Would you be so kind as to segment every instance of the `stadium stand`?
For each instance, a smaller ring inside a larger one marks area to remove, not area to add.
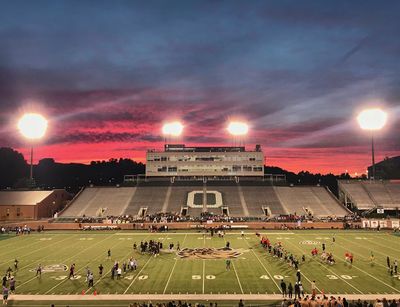
[[[357,183],[349,181],[343,182],[345,181],[339,181],[339,187],[343,192],[359,210],[367,210],[371,209],[375,207],[375,205],[373,201],[366,192],[365,188],[363,187],[362,183]]]
[[[288,214],[289,212],[284,208],[279,200],[275,191],[276,187],[268,186],[243,186],[242,189],[245,198],[248,205],[249,213],[252,216],[266,215],[265,211],[268,207],[272,216],[280,214]]]
[[[348,214],[347,210],[343,207],[332,197],[331,197],[324,187],[276,187],[275,190],[282,205],[289,213],[297,215],[304,215],[321,216],[319,217],[336,215],[337,216],[342,216]]]
[[[130,201],[124,213],[125,214],[134,216],[139,215],[153,214],[161,211],[166,200],[168,186],[156,186],[144,184],[138,186],[135,194]]]
[[[259,185],[253,186],[248,184],[242,185],[232,182],[214,182],[191,184],[187,184],[183,182],[157,184],[142,183],[135,187],[111,188],[107,187],[85,188],[62,214],[63,217],[69,216],[88,217],[129,215],[139,217],[161,213],[168,213],[179,214],[197,217],[206,211],[218,215],[225,214],[234,217],[252,217],[263,218],[289,214],[310,215],[321,217],[330,216],[346,216],[349,212],[324,187],[291,187]],[[208,204],[208,208],[203,205]]]
[[[115,215],[117,216],[122,214],[135,193],[136,188],[119,187],[121,188],[113,187],[90,187],[84,189],[80,194],[61,215],[62,217],[84,216],[100,216]]]
[[[400,207],[400,183],[377,181],[367,181],[363,182],[359,181],[339,181],[339,188],[342,194],[346,197],[347,201],[352,203],[360,210],[370,210],[374,208],[396,209],[396,208]]]

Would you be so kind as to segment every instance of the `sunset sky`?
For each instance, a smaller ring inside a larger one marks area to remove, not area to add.
[[[0,6],[0,146],[12,147],[26,154],[29,145],[16,130],[16,121],[23,112],[40,112],[49,118],[49,130],[45,138],[35,146],[35,160],[52,156],[57,162],[80,162],[123,157],[144,161],[145,151],[150,148],[161,148],[164,142],[161,132],[162,123],[171,120],[181,120],[185,127],[183,137],[174,141],[191,145],[232,145],[233,141],[225,129],[230,119],[246,120],[252,128],[244,143],[252,149],[256,143],[262,145],[268,164],[294,171],[306,170],[325,173],[363,172],[370,163],[370,135],[358,127],[355,117],[364,107],[379,106],[389,111],[389,122],[376,136],[376,160],[400,154],[400,1],[216,1],[81,1],[33,1],[1,1]]]

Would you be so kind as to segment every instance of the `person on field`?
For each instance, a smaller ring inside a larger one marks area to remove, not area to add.
[[[3,304],[6,305],[8,304],[8,300],[9,290],[7,287],[3,286]]]
[[[10,293],[15,293],[15,285],[16,281],[15,281],[14,277],[12,277],[9,282],[10,289]]]
[[[300,270],[297,270],[296,274],[297,278],[297,280],[300,284],[301,280],[301,275]]]
[[[396,259],[394,262],[394,272],[396,276],[398,273],[398,262]]]
[[[109,259],[110,261],[111,257],[111,251],[112,250],[108,249],[107,254],[107,259]]]
[[[73,280],[75,277],[74,270],[75,272],[75,264],[72,264],[70,268],[69,279],[71,279],[71,276]]]
[[[99,275],[101,279],[102,276],[104,267],[103,267],[101,263],[98,268],[99,270]]]
[[[312,296],[315,297],[316,295],[316,284],[315,280],[311,282],[311,286]]]
[[[288,287],[287,291],[289,299],[293,298],[292,297],[293,289],[292,283],[290,281]]]
[[[41,276],[42,272],[42,268],[41,264],[39,264],[36,270],[36,276],[42,277]]]
[[[231,261],[232,260],[228,259],[226,261],[226,270],[229,271],[231,267]]]
[[[390,268],[390,259],[388,255],[386,259],[387,261],[387,266],[389,270]]]
[[[296,298],[300,299],[300,291],[299,282],[296,282],[294,288],[294,296],[295,300]]]
[[[14,261],[14,270],[17,271],[18,269],[18,262],[19,262],[16,258]]]
[[[93,287],[94,283],[94,276],[92,272],[90,272],[88,276],[88,285],[89,289],[91,287]]]
[[[280,287],[281,286],[282,293],[283,297],[286,297],[287,291],[286,292],[287,288],[286,284],[283,279],[281,281]]]

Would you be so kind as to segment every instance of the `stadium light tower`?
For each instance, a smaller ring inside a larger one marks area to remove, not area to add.
[[[44,137],[47,129],[48,123],[45,117],[39,114],[35,113],[27,113],[22,116],[18,122],[17,127],[21,134],[30,141],[31,146],[30,155],[30,177],[31,183],[33,180],[33,145],[34,141],[38,140]]]
[[[248,123],[236,121],[233,121],[229,123],[227,129],[228,131],[234,138],[236,141],[236,137],[239,138],[239,144],[240,142],[240,137],[244,137],[248,133],[249,129]]]
[[[375,181],[375,160],[374,137],[374,132],[382,129],[385,125],[387,121],[387,113],[382,110],[378,108],[371,109],[367,109],[363,111],[358,115],[357,120],[361,129],[371,131],[371,140],[372,162],[372,177]]]
[[[164,141],[166,144],[167,138],[168,137],[179,137],[183,132],[184,127],[183,124],[178,121],[173,121],[175,122],[166,123],[162,128],[162,132],[164,136]]]

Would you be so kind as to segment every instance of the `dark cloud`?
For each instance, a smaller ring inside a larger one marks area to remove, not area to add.
[[[15,131],[15,115],[31,109],[43,111],[49,117],[51,126],[46,143],[54,151],[55,146],[66,148],[75,144],[91,144],[97,153],[104,144],[111,143],[110,152],[161,144],[160,129],[164,120],[181,119],[185,122],[185,135],[182,141],[198,144],[224,144],[229,142],[225,129],[227,120],[239,118],[248,121],[252,128],[246,143],[260,143],[266,148],[278,148],[283,159],[304,153],[321,152],[326,149],[346,151],[368,149],[368,143],[354,123],[355,113],[365,106],[377,104],[387,108],[398,118],[400,70],[398,30],[400,26],[400,2],[391,0],[382,2],[369,0],[323,2],[313,1],[225,1],[96,1],[40,1],[15,1],[3,3],[0,13],[0,140],[2,145],[17,146],[23,142]],[[398,122],[394,119],[380,137],[381,149],[387,153],[392,153],[399,149]],[[68,155],[72,159],[81,159],[77,153]],[[124,141],[133,145],[123,146]]]

